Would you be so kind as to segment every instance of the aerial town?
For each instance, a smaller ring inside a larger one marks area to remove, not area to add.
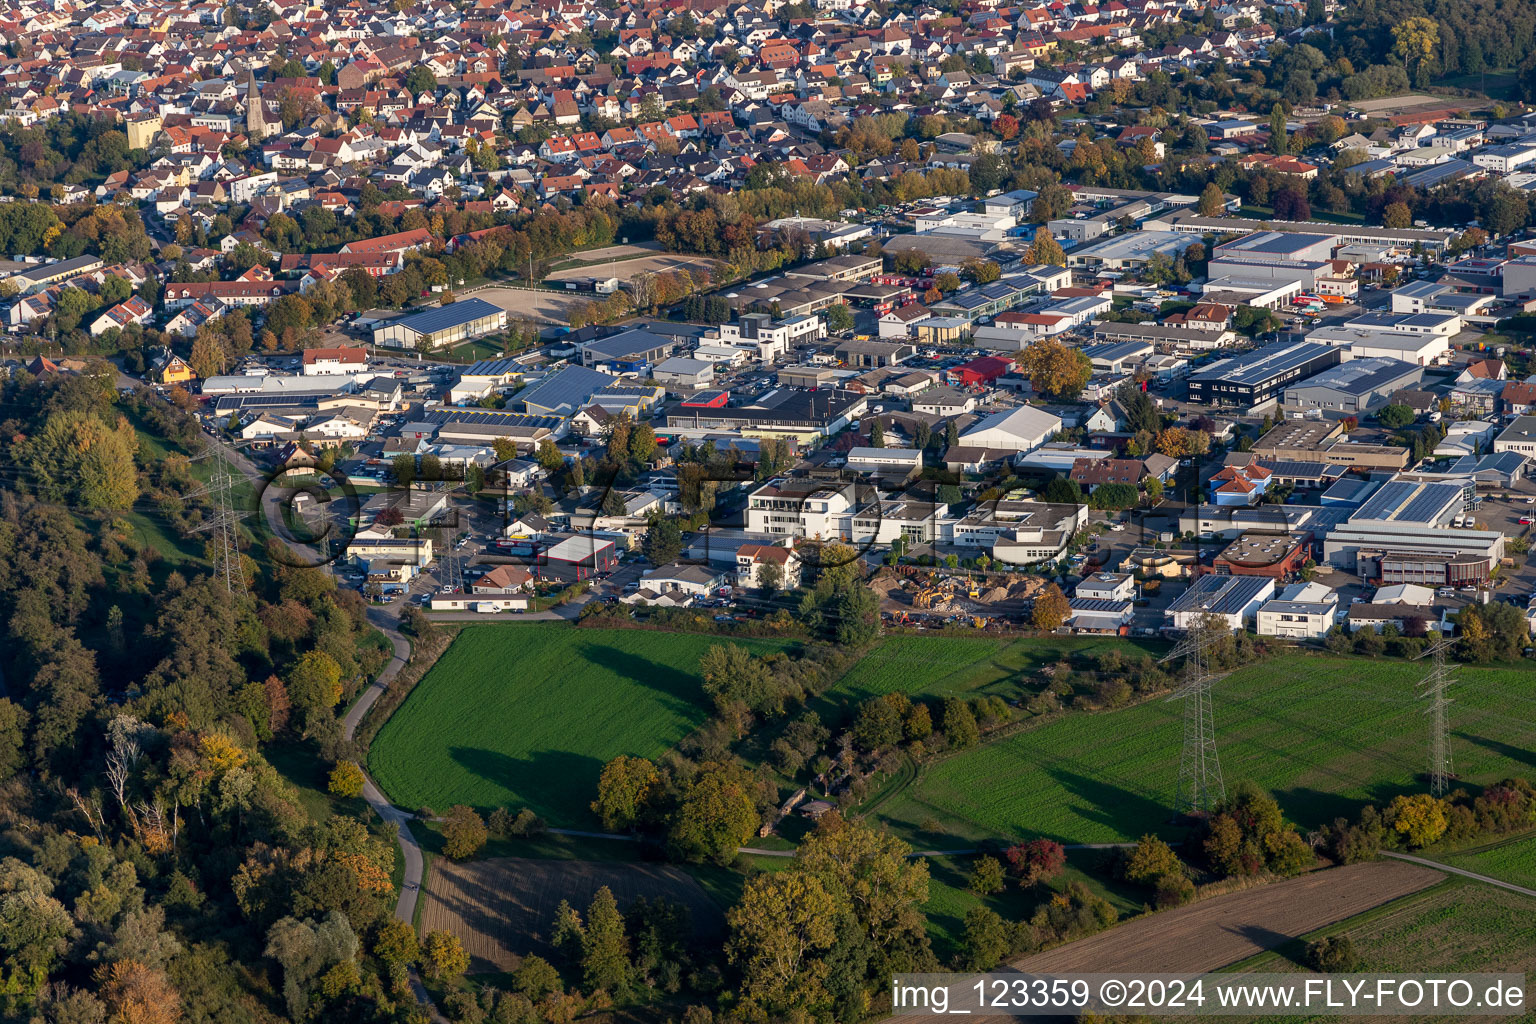
[[[1502,1015],[1528,1015],[1536,964],[1536,129],[1536,8],[1417,0],[770,1],[83,2],[0,8],[0,984],[0,1024],[439,1024],[825,1024],[1027,1011],[951,1002],[993,969],[1038,976],[1499,975]],[[1081,999],[1052,1011],[1079,1020],[1137,1020],[1182,1010]]]

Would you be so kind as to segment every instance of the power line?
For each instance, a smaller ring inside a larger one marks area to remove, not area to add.
[[[214,500],[217,510],[214,516],[195,528],[197,532],[213,532],[217,546],[215,573],[222,577],[228,592],[235,596],[243,596],[248,592],[239,549],[239,525],[247,513],[234,509],[232,493],[234,484],[227,461],[220,458],[209,480],[208,493]]]
[[[1457,642],[1447,636],[1436,641],[1414,660],[1431,657],[1431,668],[1422,681],[1420,696],[1430,702],[1425,711],[1431,718],[1429,769],[1431,794],[1438,798],[1444,796],[1449,788],[1449,780],[1453,774],[1448,737],[1447,711],[1450,700],[1446,695],[1453,671],[1446,662],[1446,651]]]
[[[1207,649],[1224,638],[1220,631],[1208,629],[1204,622],[1196,617],[1174,650],[1160,660],[1165,662],[1181,657],[1185,660],[1186,681],[1167,699],[1184,701],[1183,740],[1174,810],[1177,814],[1195,816],[1207,814],[1225,799],[1225,790],[1215,738],[1211,688],[1213,681],[1209,673]]]

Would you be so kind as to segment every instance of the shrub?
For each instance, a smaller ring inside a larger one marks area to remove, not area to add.
[[[979,895],[987,895],[1001,891],[1004,887],[1004,872],[1001,864],[995,857],[981,856],[974,863],[967,886],[970,891]]]
[[[1050,839],[1038,839],[1016,845],[1008,849],[1005,855],[1014,873],[1019,876],[1021,885],[1027,887],[1046,882],[1060,874],[1065,867],[1066,855],[1063,845]]]
[[[1328,937],[1309,943],[1304,954],[1306,965],[1315,971],[1327,973],[1348,973],[1356,971],[1361,963],[1349,937],[1340,935]]]

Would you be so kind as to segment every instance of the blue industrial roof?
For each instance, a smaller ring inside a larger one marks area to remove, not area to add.
[[[515,395],[513,401],[527,408],[547,409],[574,413],[590,401],[593,395],[614,382],[615,378],[611,375],[581,366],[568,365],[555,370]]]
[[[426,421],[439,424],[453,423],[460,424],[490,424],[533,427],[544,426],[552,429],[560,425],[561,421],[559,417],[534,415],[506,410],[474,409],[443,409],[430,411],[426,415]]]
[[[402,326],[422,334],[427,334],[449,329],[502,313],[501,308],[480,298],[469,298],[434,308],[395,321],[384,326]]]

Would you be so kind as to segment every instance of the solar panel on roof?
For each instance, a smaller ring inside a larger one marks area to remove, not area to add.
[[[1403,481],[1389,481],[1359,509],[1357,517],[1361,519],[1387,519],[1415,489],[1417,485]]]
[[[1425,485],[1423,489],[1395,518],[1410,522],[1427,522],[1440,513],[1446,505],[1460,498],[1462,491],[1460,487],[1453,485],[1439,483]]]

